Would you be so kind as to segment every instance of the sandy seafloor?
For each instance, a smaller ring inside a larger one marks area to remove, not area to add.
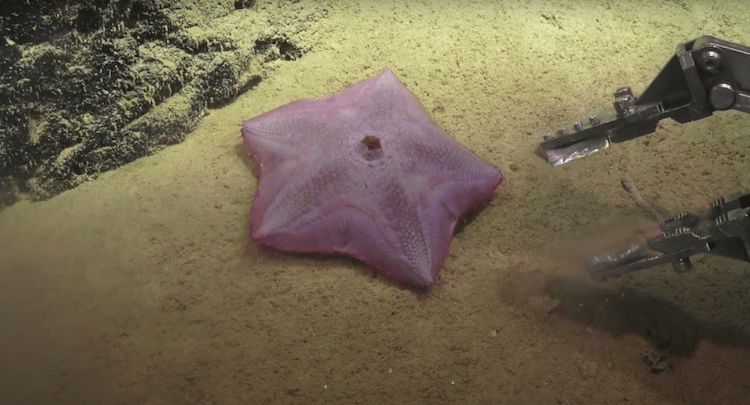
[[[750,399],[750,264],[717,257],[698,258],[691,273],[677,274],[665,265],[601,284],[592,283],[577,258],[614,245],[654,221],[620,185],[627,178],[659,213],[702,212],[719,196],[749,190],[750,116],[727,111],[685,126],[665,121],[654,134],[611,147],[608,151],[553,169],[533,153],[543,132],[612,105],[612,91],[627,84],[640,93],[673,54],[676,44],[707,34],[750,45],[750,14],[732,1],[593,2],[377,1],[308,3],[328,14],[307,37],[313,50],[295,62],[279,62],[270,78],[223,109],[212,110],[185,142],[138,161],[45,202],[20,202],[0,214],[0,403],[7,404],[420,404],[743,404]],[[502,169],[506,177],[490,204],[457,232],[436,285],[426,295],[397,286],[354,259],[266,253],[248,241],[249,218],[258,172],[239,136],[241,121],[300,98],[326,95],[381,72],[386,66],[393,70],[451,137]],[[659,337],[674,349],[662,374],[652,374],[641,358]]]

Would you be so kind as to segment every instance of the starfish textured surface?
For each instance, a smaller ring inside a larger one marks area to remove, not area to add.
[[[380,75],[364,80],[328,97],[299,100],[245,121],[242,127],[242,135],[259,167],[259,183],[251,212],[251,238],[259,245],[277,250],[299,252],[340,253],[360,259],[394,280],[416,288],[425,288],[433,283],[444,260],[458,219],[491,195],[503,179],[500,170],[457,143],[433,121],[416,98],[389,69],[385,69]]]

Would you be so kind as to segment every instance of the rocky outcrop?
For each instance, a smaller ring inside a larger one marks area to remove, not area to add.
[[[218,0],[207,1],[115,0],[83,1],[4,0],[0,13],[0,187],[0,210],[22,198],[47,199],[98,175],[181,141],[203,116],[206,109],[222,106],[260,83],[280,61],[294,61],[312,48],[305,35],[328,12],[323,5],[288,1],[273,2]]]

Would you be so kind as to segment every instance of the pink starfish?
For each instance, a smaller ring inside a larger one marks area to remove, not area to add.
[[[458,219],[491,195],[502,180],[501,171],[454,141],[432,120],[417,99],[390,70],[386,69],[379,75],[365,80],[328,97],[299,100],[243,122],[242,135],[260,169],[260,180],[251,213],[251,238],[260,245],[274,250],[301,252],[338,253],[358,258],[394,280],[416,288],[425,288],[433,283],[444,260]]]

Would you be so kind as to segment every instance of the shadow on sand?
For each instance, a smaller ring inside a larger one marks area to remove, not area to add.
[[[548,277],[545,284],[546,293],[560,303],[552,311],[559,316],[580,324],[597,328],[616,335],[632,333],[642,336],[652,343],[655,348],[675,355],[688,357],[693,355],[700,340],[706,339],[718,344],[746,349],[750,348],[750,335],[734,326],[705,325],[697,318],[680,307],[667,301],[630,288],[607,289],[591,285],[583,285],[579,279],[564,277]]]

